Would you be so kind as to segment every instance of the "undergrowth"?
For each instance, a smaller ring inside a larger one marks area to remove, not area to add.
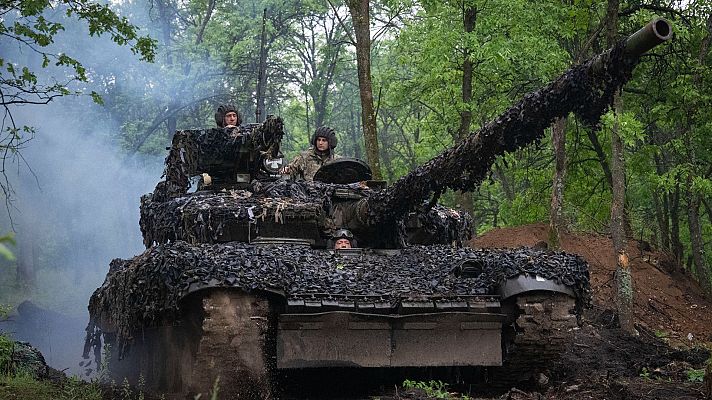
[[[422,391],[428,398],[458,400],[469,400],[472,399],[468,396],[448,391],[448,384],[441,381],[431,380],[427,382],[423,381],[415,381],[406,379],[403,383],[403,389],[409,390]]]

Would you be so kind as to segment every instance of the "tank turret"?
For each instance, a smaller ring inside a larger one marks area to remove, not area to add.
[[[479,250],[464,246],[471,232],[469,216],[437,205],[436,200],[446,189],[471,190],[481,182],[497,156],[537,141],[553,120],[572,112],[593,125],[628,79],[641,54],[670,37],[670,25],[659,19],[610,50],[568,71],[543,89],[530,94],[481,129],[386,188],[382,182],[371,181],[369,167],[355,159],[324,165],[313,182],[286,180],[278,174],[283,124],[278,117],[232,130],[217,129],[177,131],[166,161],[165,180],[141,200],[141,229],[147,250],[131,260],[114,260],[104,283],[91,297],[88,343],[98,349],[102,338],[113,346],[109,372],[118,379],[143,377],[149,387],[165,392],[188,394],[207,393],[219,376],[222,394],[238,398],[270,398],[275,394],[276,372],[315,371],[325,368],[382,368],[421,367],[474,368],[497,367],[520,380],[554,360],[570,339],[581,310],[591,300],[587,265],[579,256],[526,248],[515,250]],[[336,231],[345,228],[351,231],[361,249],[333,250],[327,245]],[[188,194],[190,177],[203,176],[198,190]]]

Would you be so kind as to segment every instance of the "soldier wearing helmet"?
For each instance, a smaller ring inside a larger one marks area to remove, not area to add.
[[[288,166],[283,169],[283,174],[289,174],[293,179],[300,178],[308,181],[312,181],[318,169],[325,163],[332,160],[340,158],[333,150],[337,145],[337,138],[334,130],[329,127],[323,126],[316,129],[311,140],[311,147],[307,150],[299,154]]]
[[[219,106],[215,114],[215,120],[218,127],[223,128],[233,128],[240,125],[241,121],[241,117],[238,111],[233,104],[224,104]]]
[[[333,249],[348,249],[352,248],[357,247],[356,241],[352,233],[348,230],[343,228],[336,231],[332,237]]]

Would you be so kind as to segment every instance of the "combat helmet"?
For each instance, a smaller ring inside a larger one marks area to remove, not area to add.
[[[215,113],[215,120],[218,127],[223,128],[224,126],[224,121],[225,115],[229,112],[235,112],[237,115],[237,125],[240,125],[242,121],[241,116],[239,112],[235,106],[231,104],[221,104],[217,109]]]
[[[358,247],[357,242],[353,234],[349,229],[342,228],[335,231],[327,244],[328,248],[333,248],[337,240],[341,239],[345,239],[349,240],[352,248]]]
[[[333,150],[337,145],[337,139],[335,131],[331,127],[323,126],[316,129],[311,139],[311,145],[316,149],[316,140],[319,136],[327,139],[329,143],[330,150]]]

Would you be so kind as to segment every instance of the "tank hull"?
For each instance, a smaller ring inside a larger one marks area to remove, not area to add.
[[[134,332],[131,348],[122,358],[118,353],[110,355],[109,365],[112,378],[119,383],[125,379],[134,384],[143,381],[146,388],[155,393],[165,393],[170,399],[201,394],[206,397],[218,386],[220,395],[229,398],[266,399],[279,397],[278,376],[285,371],[309,371],[317,375],[332,368],[387,368],[390,373],[399,369],[454,367],[497,367],[491,373],[500,383],[524,380],[558,356],[575,328],[574,298],[564,294],[548,292],[524,293],[508,300],[503,308],[497,296],[475,296],[466,300],[466,304],[449,304],[450,308],[470,311],[419,312],[424,306],[400,308],[400,312],[370,313],[343,311],[323,311],[330,306],[312,304],[312,313],[293,306],[291,311],[281,298],[268,293],[257,294],[229,288],[212,288],[191,293],[182,303],[185,317],[179,322]],[[112,332],[103,332],[107,343],[116,342]]]

